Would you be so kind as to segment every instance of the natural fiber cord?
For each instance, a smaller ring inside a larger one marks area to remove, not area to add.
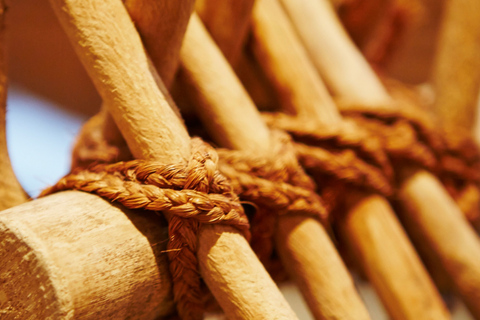
[[[355,121],[358,125],[366,129],[379,140],[394,167],[411,165],[431,171],[442,181],[451,195],[457,202],[470,221],[478,220],[480,216],[479,200],[480,172],[480,154],[478,146],[470,135],[458,128],[453,132],[448,132],[444,129],[437,126],[428,114],[418,108],[408,104],[396,107],[388,107],[371,109],[360,106],[342,104],[341,109],[344,116]]]
[[[282,215],[301,215],[313,217],[322,222],[327,219],[327,211],[320,196],[316,192],[316,187],[313,181],[305,173],[297,160],[295,150],[290,136],[283,132],[274,129],[271,133],[271,148],[263,153],[269,156],[261,156],[245,152],[222,149],[217,150],[220,158],[219,165],[220,171],[229,178],[235,191],[239,196],[241,200],[251,203],[258,209],[251,221],[252,240],[251,245],[256,254],[275,279],[279,280],[283,279],[284,271],[278,259],[272,259],[273,253],[273,236],[276,229],[277,219]]]
[[[378,140],[354,124],[346,121],[336,128],[328,130],[318,127],[316,123],[279,113],[264,114],[264,118],[269,126],[287,131],[293,137],[298,160],[305,169],[315,180],[319,188],[318,192],[320,193],[330,213],[337,212],[346,188],[357,188],[382,194],[388,196],[392,194],[392,169],[386,155],[383,151]]]
[[[111,164],[99,164],[86,168],[79,168],[60,180],[56,185],[45,190],[41,196],[64,190],[78,190],[94,193],[113,202],[117,202],[131,209],[143,209],[163,212],[168,220],[169,240],[167,250],[170,263],[170,270],[173,280],[174,299],[177,304],[177,310],[182,319],[203,319],[205,293],[203,293],[196,255],[197,245],[197,232],[202,224],[227,224],[236,227],[247,236],[249,224],[242,208],[228,181],[217,169],[218,156],[214,149],[196,137],[192,142],[192,156],[187,164],[174,164],[166,165],[151,161],[136,160]]]

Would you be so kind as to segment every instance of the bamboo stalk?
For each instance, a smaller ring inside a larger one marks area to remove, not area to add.
[[[480,242],[473,229],[462,215],[458,214],[460,210],[452,201],[436,177],[429,173],[421,170],[402,174],[403,178],[399,192],[400,203],[407,209],[402,213],[403,219],[413,221],[422,232],[423,240],[442,262],[456,288],[471,311],[476,317],[480,317],[480,307],[478,303],[478,292],[480,292],[480,277],[478,273],[480,262]],[[300,16],[291,10],[288,0],[282,0],[288,9],[291,17],[296,26],[309,22],[310,28],[316,29],[315,21],[327,19],[335,19],[335,15],[331,7],[324,6],[315,11],[315,15],[305,15],[313,11],[312,6],[303,6],[306,1],[295,2],[295,8],[304,7],[304,15]],[[317,50],[328,49],[332,58],[338,54],[330,40],[334,38],[338,41],[348,42],[349,40],[343,36],[343,31],[332,24],[330,36],[310,38],[297,27],[304,43],[315,41],[322,44],[316,46]],[[342,59],[341,63],[324,63],[324,67],[347,78],[354,74],[354,70],[358,70],[365,64],[360,56],[351,54],[349,62]],[[370,82],[374,74],[370,69],[369,75],[358,79],[356,85],[359,89],[355,91],[341,91],[342,97],[357,103],[363,103],[362,96],[356,93],[364,87],[373,87]],[[375,97],[384,98],[385,88],[380,88],[370,93]],[[466,254],[452,254],[452,248],[464,248]],[[336,67],[344,63],[352,66],[351,70],[342,70]],[[320,53],[311,51],[312,55]],[[431,206],[432,202],[439,206]],[[322,74],[322,68],[317,70]],[[449,240],[445,241],[446,234]],[[356,50],[354,47],[349,50]]]
[[[29,198],[18,181],[13,170],[8,153],[6,134],[6,118],[5,120],[6,110],[7,84],[7,74],[5,42],[5,15],[6,7],[4,1],[0,1],[0,177],[2,177],[0,180],[0,211],[9,208],[27,201]]]
[[[346,218],[338,223],[344,231],[345,241],[354,248],[359,262],[380,296],[393,319],[441,319],[448,318],[448,313],[429,276],[386,200],[378,196],[349,194],[349,197],[362,199],[352,203]],[[333,102],[324,88],[316,94],[322,98],[312,102],[312,93],[305,93],[306,87],[310,92],[323,85],[290,25],[278,2],[271,0],[259,0],[254,8],[253,27],[253,46],[259,60],[284,100],[297,115],[301,119],[305,117],[316,120],[321,126],[333,126],[341,120]],[[383,101],[385,95],[378,94],[369,101]],[[378,86],[374,84],[366,92]],[[386,239],[378,235],[387,235]],[[338,54],[337,59],[345,54]],[[362,91],[361,98],[365,98]],[[315,112],[310,111],[314,107]]]
[[[433,67],[432,81],[434,86],[436,97],[432,110],[438,115],[445,125],[465,129],[472,132],[477,120],[477,110],[480,88],[480,2],[472,0],[458,0],[447,2],[440,30],[436,54]]]
[[[116,207],[97,196],[77,191],[67,191],[29,202],[3,211],[0,217],[0,283],[0,318],[5,319],[121,319],[131,318],[153,319],[170,314],[173,308],[171,284],[166,255],[162,251],[166,249],[167,230],[164,220],[153,213],[139,210],[133,211]]]
[[[83,1],[85,2],[51,0],[55,11],[72,42],[76,51],[128,144],[133,155],[141,159],[153,159],[167,163],[185,161],[189,155],[189,137],[180,120],[167,102],[165,97],[158,89],[150,69],[139,38],[125,9],[119,1]],[[207,284],[228,316],[232,318],[271,318],[286,319],[295,317],[276,287],[240,233],[231,228],[217,225],[202,227],[199,236],[199,249],[197,253],[200,265],[200,270]],[[224,264],[226,258],[230,263]]]
[[[236,67],[242,53],[242,49],[246,41],[250,25],[251,12],[254,4],[254,0],[231,1],[213,0],[197,0],[196,11],[201,18],[205,26],[212,36],[223,54],[232,66]]]
[[[188,27],[181,53],[182,70],[191,93],[197,103],[197,109],[203,122],[217,142],[234,149],[268,157],[270,138],[269,130],[263,122],[256,108],[225,59],[197,17],[193,16]],[[280,217],[275,235],[277,247],[281,255],[282,259],[299,286],[312,312],[317,319],[369,319],[368,313],[356,291],[352,280],[347,270],[323,226],[317,221],[311,218],[299,217]]]

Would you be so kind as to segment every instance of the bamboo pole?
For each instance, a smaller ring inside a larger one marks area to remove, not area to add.
[[[406,169],[401,175],[403,179],[398,193],[400,202],[407,209],[402,214],[403,219],[416,224],[418,229],[422,232],[423,239],[430,249],[438,256],[455,286],[472,313],[480,319],[480,307],[478,303],[480,288],[480,242],[473,229],[441,185],[436,177],[429,173],[421,170]],[[329,36],[310,38],[304,33],[299,25],[308,23],[311,29],[316,29],[315,21],[322,21],[326,19],[335,19],[335,15],[331,7],[326,5],[315,10],[312,6],[303,6],[306,0],[294,2],[296,10],[304,9],[303,15],[297,15],[295,11],[291,10],[293,6],[289,0],[282,0],[296,26],[299,33],[305,43],[314,41],[323,44],[315,46],[319,51],[326,47],[332,60],[338,53],[330,43],[332,38],[346,43],[350,40],[343,36],[343,31],[338,24],[332,24]],[[324,62],[324,67],[347,78],[357,70],[363,68],[364,62],[361,56],[351,54],[348,61],[343,60],[339,63]],[[359,90],[353,91],[341,90],[341,97],[357,103],[364,103],[361,95],[356,93],[364,87],[374,87],[369,83],[374,76],[373,70],[363,70],[366,74],[357,80],[356,86]],[[385,99],[385,90],[382,86],[375,92],[371,92],[372,96]],[[353,69],[345,70],[336,67],[344,63],[350,65]],[[453,254],[452,248],[457,248],[465,254]],[[318,51],[311,51],[311,55],[318,54]],[[317,69],[322,75],[322,68]],[[349,51],[356,51],[353,47]],[[445,241],[446,234],[449,240]],[[307,46],[312,50],[313,46]],[[378,80],[372,82],[378,83]]]
[[[7,74],[5,42],[5,16],[6,6],[4,1],[0,1],[0,178],[0,210],[3,210],[27,201],[28,197],[18,181],[13,170],[8,153],[6,134],[6,108],[7,86]]]
[[[195,99],[200,117],[216,141],[227,147],[267,157],[271,142],[269,130],[263,122],[256,108],[225,59],[197,17],[193,16],[188,27],[181,53],[182,71],[186,79],[188,91]],[[323,226],[317,221],[311,218],[299,217],[280,217],[275,235],[277,247],[286,266],[299,286],[314,316],[318,319],[370,319],[368,313],[356,291],[352,280],[347,270]]]
[[[213,0],[198,0],[196,7],[196,11],[201,18],[205,26],[212,36],[223,54],[232,66],[236,67],[241,58],[242,50],[247,38],[251,20],[251,13],[254,4],[254,0],[231,1]]]
[[[349,198],[359,198],[352,202],[346,218],[338,223],[344,231],[345,241],[354,248],[357,258],[369,279],[376,289],[392,318],[397,319],[445,319],[449,317],[446,309],[429,276],[400,225],[388,203],[384,198],[370,194],[359,195],[349,194]],[[259,61],[282,97],[282,102],[300,118],[316,119],[319,126],[333,126],[340,123],[341,119],[335,106],[323,85],[290,25],[278,2],[271,0],[258,0],[254,8],[253,25],[253,47]],[[377,95],[372,102],[382,100],[385,95]],[[317,91],[318,99],[314,101],[312,91]],[[376,85],[365,91],[373,90]],[[344,55],[338,53],[337,58]]]
[[[189,156],[189,137],[180,120],[167,102],[165,97],[158,89],[150,69],[139,38],[125,9],[119,1],[84,1],[80,3],[68,0],[51,0],[55,11],[72,42],[76,51],[123,135],[134,157],[142,159],[153,159],[166,163],[186,161]],[[197,253],[201,274],[229,318],[249,318],[284,319],[295,318],[293,313],[264,269],[239,232],[230,227],[214,225],[202,227],[199,234],[199,249]]]
[[[29,202],[3,211],[0,217],[0,283],[0,319],[119,319],[134,318],[153,319],[170,314],[173,308],[170,276],[168,270],[166,254],[162,253],[166,248],[167,231],[164,220],[152,213],[139,210],[133,211],[116,207],[97,196],[77,191],[67,191]]]
[[[480,88],[480,2],[473,0],[458,0],[447,2],[440,30],[436,54],[434,61],[432,79],[436,95],[433,110],[440,118],[445,126],[452,126],[472,132],[477,120],[477,110]]]

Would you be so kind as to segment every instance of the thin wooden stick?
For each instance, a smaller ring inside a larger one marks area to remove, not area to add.
[[[448,319],[448,313],[429,276],[386,200],[378,196],[349,194],[347,200],[353,198],[358,200],[351,203],[346,219],[339,222],[340,227],[344,229],[345,240],[353,248],[362,267],[379,294],[393,319]],[[253,27],[254,49],[263,67],[271,77],[279,92],[285,91],[287,86],[290,94],[285,94],[283,99],[289,99],[299,118],[306,117],[317,120],[319,125],[326,126],[335,125],[331,119],[340,121],[340,117],[333,102],[323,88],[322,99],[328,103],[309,101],[303,89],[296,89],[299,83],[310,91],[323,85],[290,25],[278,2],[271,0],[258,0],[254,8]],[[316,113],[307,112],[312,104],[316,105]],[[290,60],[282,60],[287,56]]]
[[[193,16],[188,27],[181,53],[182,72],[198,105],[197,109],[203,122],[217,141],[228,147],[268,157],[270,138],[269,130],[263,122],[258,111],[225,59],[197,17]],[[296,280],[314,316],[319,319],[369,319],[368,313],[356,291],[352,280],[347,270],[323,226],[317,221],[311,218],[299,217],[281,217],[275,235],[277,247],[290,273]]]
[[[434,253],[438,256],[458,291],[475,317],[480,317],[480,305],[478,304],[480,291],[480,242],[473,229],[441,185],[436,177],[429,173],[421,170],[406,169],[408,173],[402,173],[403,180],[399,192],[399,198],[402,205],[407,208],[402,215],[404,219],[415,223],[422,234],[425,242]],[[334,19],[335,15],[331,7],[326,5],[315,11],[315,18],[310,14],[313,10],[313,6],[302,6],[309,0],[296,1],[295,6],[298,11],[301,6],[304,10],[304,15],[297,15],[296,11],[290,10],[289,0],[282,0],[289,12],[290,16],[297,26],[308,22],[311,28],[316,29],[314,22],[326,19]],[[331,39],[347,42],[348,38],[343,37],[343,32],[332,24],[330,34],[324,37],[308,38],[301,28],[296,28],[305,43],[315,41],[322,44],[316,46],[317,49],[328,48],[332,59],[339,54],[331,43]],[[328,68],[331,73],[335,72],[346,78],[355,73],[337,68],[339,64],[345,63],[351,65],[353,70],[359,70],[364,64],[362,56],[351,55],[348,62],[343,60],[336,63],[324,62],[324,69]],[[363,103],[362,96],[356,93],[363,88],[374,87],[369,84],[371,77],[365,76],[357,80],[356,86],[359,90],[351,91],[345,90],[341,92],[342,96],[354,102]],[[371,92],[372,96],[384,99],[385,89],[381,88]],[[452,248],[457,248],[463,254],[453,254]],[[369,70],[368,74],[373,75],[373,71]],[[317,70],[322,74],[322,68]],[[448,242],[444,239],[448,235]],[[354,47],[348,50],[356,50]]]
[[[5,15],[6,7],[3,0],[0,3],[0,178],[0,210],[2,210],[26,202],[29,198],[18,181],[13,170],[8,153],[6,134],[6,118],[5,120],[6,110],[7,84],[6,56],[5,51]]]
[[[436,97],[434,105],[434,111],[443,121],[444,125],[462,128],[472,132],[477,120],[477,109],[480,87],[480,2],[473,0],[446,1],[446,7],[440,31],[436,54],[433,67],[432,81],[434,85]]]
[[[118,1],[89,1],[51,0],[52,4],[77,53],[88,72],[128,144],[133,155],[138,158],[153,159],[167,163],[185,161],[189,155],[190,141],[186,130],[159,90],[152,75],[138,35],[123,5]],[[199,234],[199,246],[198,255],[201,271],[207,284],[229,318],[242,318],[289,319],[295,316],[243,237],[232,228],[217,225],[203,227]]]

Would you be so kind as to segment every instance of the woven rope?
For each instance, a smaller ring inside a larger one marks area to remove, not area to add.
[[[336,212],[347,188],[356,188],[382,194],[388,196],[392,194],[392,169],[387,157],[381,148],[379,141],[352,123],[347,121],[337,127],[329,129],[320,128],[314,123],[304,119],[300,120],[284,114],[264,114],[264,118],[269,126],[282,129],[289,133],[295,139],[295,147],[299,161],[305,169],[315,180],[319,187],[322,197],[330,212]]]
[[[204,309],[203,303],[205,295],[198,270],[198,262],[196,257],[197,245],[197,233],[201,224],[225,224],[234,226],[248,236],[249,223],[238,200],[226,178],[217,169],[218,156],[213,148],[197,138],[192,140],[192,156],[187,164],[178,164],[164,165],[158,162],[137,160],[112,164],[99,164],[86,168],[78,168],[42,193],[44,195],[64,190],[79,190],[94,193],[111,201],[120,203],[129,209],[143,209],[164,212],[168,221],[169,239],[167,251],[170,263],[170,271],[172,276],[174,297],[179,315],[184,319],[202,319]]]
[[[380,140],[382,147],[388,155],[394,167],[411,165],[423,168],[437,175],[451,195],[457,202],[470,221],[477,220],[480,216],[479,206],[480,192],[480,154],[478,146],[469,134],[457,128],[454,133],[438,127],[428,115],[420,109],[407,104],[402,105],[402,107],[389,107],[372,109],[359,106],[341,104],[342,114],[368,130]]]
[[[230,180],[235,193],[239,196],[241,201],[251,203],[256,210],[251,222],[251,231],[252,235],[251,246],[267,269],[277,280],[283,280],[286,276],[283,268],[274,251],[273,236],[279,216],[289,214],[299,214],[313,217],[321,221],[327,220],[327,211],[321,199],[315,192],[316,187],[312,180],[307,176],[298,162],[295,149],[291,139],[288,135],[277,130],[272,130],[271,137],[271,148],[260,155],[225,149],[217,149],[219,157],[219,170]],[[114,161],[118,159],[129,160],[132,156],[116,141],[116,146],[112,146],[110,141],[105,140],[98,127],[101,123],[92,118],[84,127],[76,143],[73,155],[74,163],[89,165],[93,163]]]
[[[294,145],[289,135],[274,129],[271,134],[271,148],[261,155],[257,155],[240,151],[221,149],[217,150],[220,158],[219,167],[222,173],[229,178],[235,191],[239,196],[241,200],[253,203],[257,210],[251,222],[252,241],[251,246],[267,269],[278,280],[282,279],[284,275],[282,266],[277,259],[273,259],[274,254],[273,245],[273,237],[277,224],[277,220],[280,216],[290,214],[310,216],[321,221],[326,220],[327,212],[322,200],[315,192],[315,185],[303,170],[297,160]]]

